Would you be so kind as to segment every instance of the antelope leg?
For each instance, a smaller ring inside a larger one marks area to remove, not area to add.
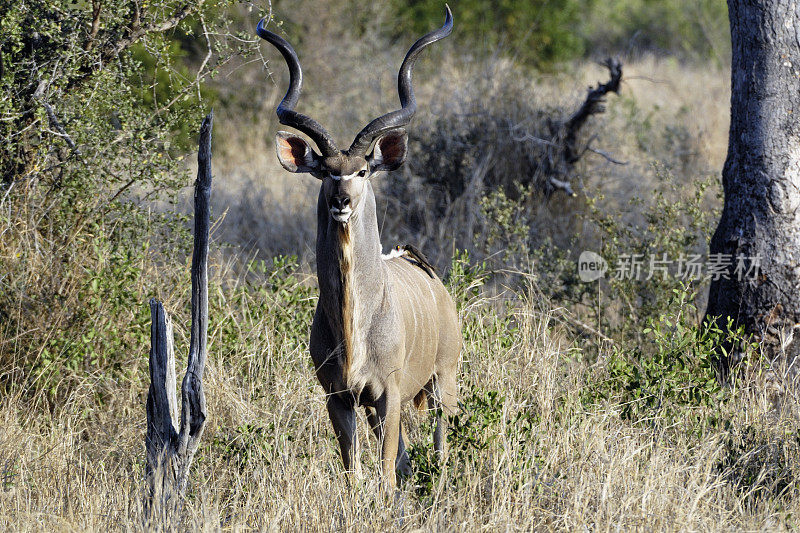
[[[398,451],[396,459],[395,466],[398,475],[401,479],[411,475],[411,464],[409,456],[407,452],[403,437],[402,423],[399,428]]]
[[[395,470],[400,478],[404,478],[411,474],[411,468],[410,459],[406,450],[403,435],[402,423],[400,423],[399,429],[398,450],[395,462]],[[383,439],[383,428],[381,423],[374,408],[368,407],[365,410],[370,425],[375,435],[380,447]]]
[[[446,374],[441,376],[436,376],[433,382],[433,394],[429,396],[429,408],[433,409],[436,414],[436,425],[434,433],[434,448],[441,461],[446,453],[446,437],[448,425],[448,417],[457,413],[457,385],[454,374]]]
[[[343,465],[348,474],[353,471],[353,465],[356,458],[357,439],[356,430],[356,414],[354,406],[350,403],[346,402],[334,395],[330,395],[327,399],[326,405],[333,428],[340,447]]]
[[[381,448],[381,466],[384,479],[390,489],[396,487],[395,463],[397,459],[400,436],[400,395],[395,391],[387,390],[376,405],[378,424],[382,428],[383,438],[378,441]]]

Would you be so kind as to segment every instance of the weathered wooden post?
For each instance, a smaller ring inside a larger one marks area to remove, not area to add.
[[[198,173],[195,185],[194,204],[195,219],[194,230],[194,246],[191,270],[192,290],[191,309],[191,339],[186,371],[181,388],[182,403],[179,421],[177,414],[175,363],[171,320],[158,300],[151,298],[151,347],[149,361],[151,382],[147,399],[146,472],[148,487],[145,504],[147,527],[155,529],[171,529],[177,525],[188,480],[189,470],[202,435],[207,417],[206,405],[202,381],[206,359],[208,313],[207,268],[210,211],[209,204],[212,177],[211,166],[211,135],[214,112],[208,114],[201,126],[198,157]]]

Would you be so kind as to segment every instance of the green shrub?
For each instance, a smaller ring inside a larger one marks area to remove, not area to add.
[[[503,416],[503,399],[497,391],[479,391],[473,389],[459,401],[459,413],[448,417],[449,428],[446,440],[449,456],[448,460],[451,471],[448,478],[452,483],[452,488],[457,490],[459,481],[462,477],[459,472],[472,467],[481,462],[481,457],[497,436]],[[408,450],[413,469],[412,481],[419,497],[425,498],[431,494],[442,473],[441,460],[434,452],[431,441],[413,444]],[[426,434],[432,434],[433,424],[429,422],[423,427]]]
[[[31,392],[48,391],[52,397],[69,392],[71,376],[88,374],[111,378],[129,376],[133,360],[146,350],[146,301],[164,284],[173,284],[175,268],[154,275],[153,268],[168,254],[170,262],[185,255],[188,241],[183,218],[166,208],[154,214],[158,199],[173,203],[181,188],[190,182],[183,157],[187,151],[195,152],[194,135],[207,108],[209,94],[198,81],[210,76],[235,49],[225,42],[227,0],[185,4],[171,0],[149,2],[38,0],[3,4],[0,13],[0,90],[6,97],[0,103],[0,231],[0,390],[15,386]],[[201,62],[187,35],[202,33],[202,26],[214,28],[207,43],[213,56],[207,63]],[[96,32],[91,32],[95,6],[99,6]]]
[[[456,250],[451,260],[451,265],[444,280],[449,293],[453,298],[459,310],[463,310],[480,297],[482,287],[490,276],[485,262],[473,264],[470,259],[469,253],[465,250]]]
[[[644,343],[613,347],[603,363],[604,370],[594,375],[584,392],[584,401],[592,405],[601,399],[620,409],[620,416],[628,420],[670,426],[679,422],[685,431],[692,428],[698,431],[710,424],[716,424],[719,416],[718,404],[724,396],[716,371],[715,350],[723,332],[718,329],[696,324],[693,296],[688,290],[674,289],[668,312],[657,318],[648,318],[642,331]]]
[[[259,347],[272,345],[279,341],[283,353],[307,350],[309,333],[317,297],[317,290],[305,281],[295,256],[277,256],[270,262],[255,259],[249,262],[242,282],[232,286],[219,286],[209,293],[209,313],[211,317],[221,317],[217,356],[225,360],[240,358],[245,355],[252,356]],[[294,365],[298,362],[275,360],[272,353],[260,354],[250,364],[282,367],[288,364]],[[303,369],[311,365],[311,358],[304,358],[299,363]],[[241,366],[242,372],[253,372],[252,367]]]
[[[702,293],[707,281],[706,270],[699,271],[699,277],[688,274],[689,259],[704,264],[706,232],[718,215],[709,197],[713,178],[695,179],[689,188],[663,167],[654,164],[657,187],[650,198],[632,197],[625,210],[611,209],[602,194],[586,198],[584,235],[575,235],[572,246],[562,249],[546,241],[532,251],[538,266],[535,273],[538,288],[547,296],[567,307],[583,321],[596,325],[598,329],[626,346],[628,341],[638,346],[644,344],[643,328],[671,312],[678,293],[695,296]],[[587,250],[598,253],[607,263],[608,270],[600,281],[584,282],[578,277],[577,264],[581,241]],[[694,309],[690,320],[697,324],[702,316]]]
[[[485,54],[493,54],[497,48],[520,61],[541,68],[552,68],[555,64],[587,55],[607,54],[633,50],[677,55],[684,58],[715,59],[722,63],[730,50],[726,3],[719,0],[705,0],[689,3],[678,0],[627,0],[601,3],[596,0],[570,0],[559,2],[540,0],[521,2],[506,0],[498,2],[482,2],[478,0],[455,0],[449,3],[454,15],[456,31],[455,38],[461,45]],[[442,20],[442,3],[434,0],[416,0],[405,2],[394,1],[395,17],[391,18],[393,30],[412,37],[428,31]]]
[[[663,54],[673,54],[694,59],[713,59],[722,64],[726,61],[730,48],[728,15],[726,3],[720,0],[703,0],[695,2],[685,2],[681,0],[620,0],[612,2],[592,2],[589,14],[581,20],[581,32],[590,44],[588,48],[647,51]]]
[[[480,46],[491,54],[497,46],[510,48],[512,55],[526,62],[540,66],[546,66],[581,55],[584,51],[584,40],[573,31],[581,16],[581,1],[571,0],[556,3],[546,0],[534,0],[526,2],[516,2],[512,0],[502,0],[498,2],[484,2],[477,0],[456,0],[449,3],[454,15],[457,39],[475,46]],[[396,2],[397,20],[392,23],[394,28],[410,34],[420,35],[429,31],[437,24],[441,24],[443,7],[441,2],[430,0],[414,0],[410,2]]]
[[[153,280],[148,280],[143,265],[147,260],[147,248],[124,245],[99,230],[90,243],[99,261],[83,265],[86,269],[74,294],[76,299],[68,303],[60,324],[52,330],[46,339],[37,358],[22,365],[21,370],[31,370],[27,378],[18,380],[17,385],[33,385],[34,389],[48,392],[52,399],[68,391],[74,383],[80,382],[85,375],[98,374],[110,379],[130,379],[139,371],[139,367],[131,362],[137,360],[149,344],[150,314],[142,298],[153,285]],[[39,308],[47,316],[47,310]]]

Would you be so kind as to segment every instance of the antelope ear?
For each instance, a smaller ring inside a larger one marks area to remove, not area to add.
[[[383,171],[390,171],[399,168],[405,160],[407,153],[407,145],[408,137],[405,131],[400,130],[386,133],[377,140],[372,152],[367,156],[372,172]]]
[[[276,135],[275,142],[277,155],[280,162],[283,167],[290,172],[297,173],[309,173],[316,174],[320,167],[321,156],[316,153],[303,138],[285,131],[279,131]]]

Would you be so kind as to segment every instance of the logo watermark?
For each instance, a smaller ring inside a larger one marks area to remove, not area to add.
[[[606,261],[598,254],[591,251],[583,251],[580,256],[578,262],[578,273],[581,280],[585,282],[590,282],[598,280],[604,276],[608,268]]]
[[[609,273],[609,278],[617,280],[650,280],[660,275],[662,279],[673,277],[684,280],[718,280],[722,279],[755,280],[760,272],[761,261],[760,256],[734,256],[730,254],[710,254],[705,258],[699,254],[682,254],[676,258],[670,258],[665,254],[647,257],[643,254],[620,254],[612,270],[602,256],[592,251],[583,251],[578,258],[578,273],[581,280],[585,282],[597,281]]]

